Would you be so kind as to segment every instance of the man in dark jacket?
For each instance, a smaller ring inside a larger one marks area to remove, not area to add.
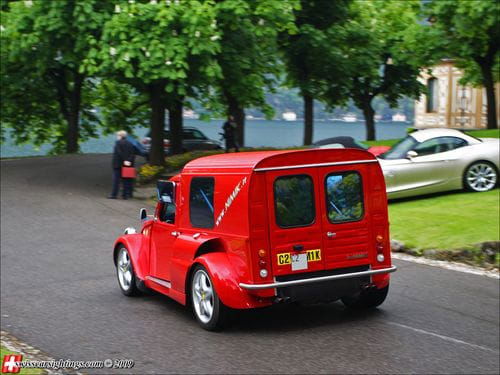
[[[112,160],[113,178],[112,190],[111,195],[107,198],[116,199],[118,195],[120,187],[120,180],[122,183],[122,198],[127,199],[132,196],[132,178],[121,178],[121,169],[124,165],[130,167],[134,165],[135,155],[135,147],[127,139],[127,132],[123,130],[116,132],[117,140],[114,147]]]
[[[223,137],[225,140],[225,152],[229,152],[231,148],[234,148],[236,152],[239,152],[239,146],[236,139],[236,128],[237,126],[232,115],[230,115],[227,120],[223,125]]]

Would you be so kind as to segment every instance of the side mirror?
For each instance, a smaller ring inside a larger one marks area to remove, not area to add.
[[[407,152],[406,157],[411,160],[413,158],[417,157],[418,155],[418,153],[416,151],[412,150]]]
[[[171,181],[159,180],[157,183],[157,188],[158,200],[165,203],[173,203],[175,200],[174,194],[175,192],[175,183]]]
[[[140,220],[142,221],[146,220],[147,216],[147,212],[145,208],[141,208],[140,211]]]

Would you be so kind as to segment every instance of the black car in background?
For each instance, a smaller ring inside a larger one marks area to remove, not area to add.
[[[220,142],[210,139],[206,136],[199,130],[193,127],[183,127],[183,152],[186,152],[196,150],[217,150],[222,148]],[[170,132],[167,128],[164,131],[164,149],[166,155],[170,154]],[[150,131],[146,135],[141,142],[145,148],[149,153],[151,145]]]

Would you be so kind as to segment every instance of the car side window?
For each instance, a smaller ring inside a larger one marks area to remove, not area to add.
[[[212,177],[194,177],[191,182],[190,189],[190,205],[189,209],[190,215],[190,221],[192,226],[198,228],[212,228],[214,225],[214,193],[215,179]]]
[[[438,137],[423,142],[417,145],[414,149],[418,154],[418,156],[424,156],[448,151],[461,147],[468,145],[466,141],[460,138],[456,137]]]
[[[163,203],[161,209],[160,214],[160,218],[159,216],[160,221],[171,224],[175,224],[175,213],[176,209],[174,204],[170,203]]]

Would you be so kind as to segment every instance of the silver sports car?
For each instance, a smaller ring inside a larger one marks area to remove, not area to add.
[[[494,189],[498,181],[500,158],[500,140],[495,138],[487,138],[479,139],[456,130],[448,129],[426,129],[412,133],[395,145],[387,152],[379,156],[379,161],[384,173],[389,199],[399,198],[451,190],[463,189],[480,192]]]

